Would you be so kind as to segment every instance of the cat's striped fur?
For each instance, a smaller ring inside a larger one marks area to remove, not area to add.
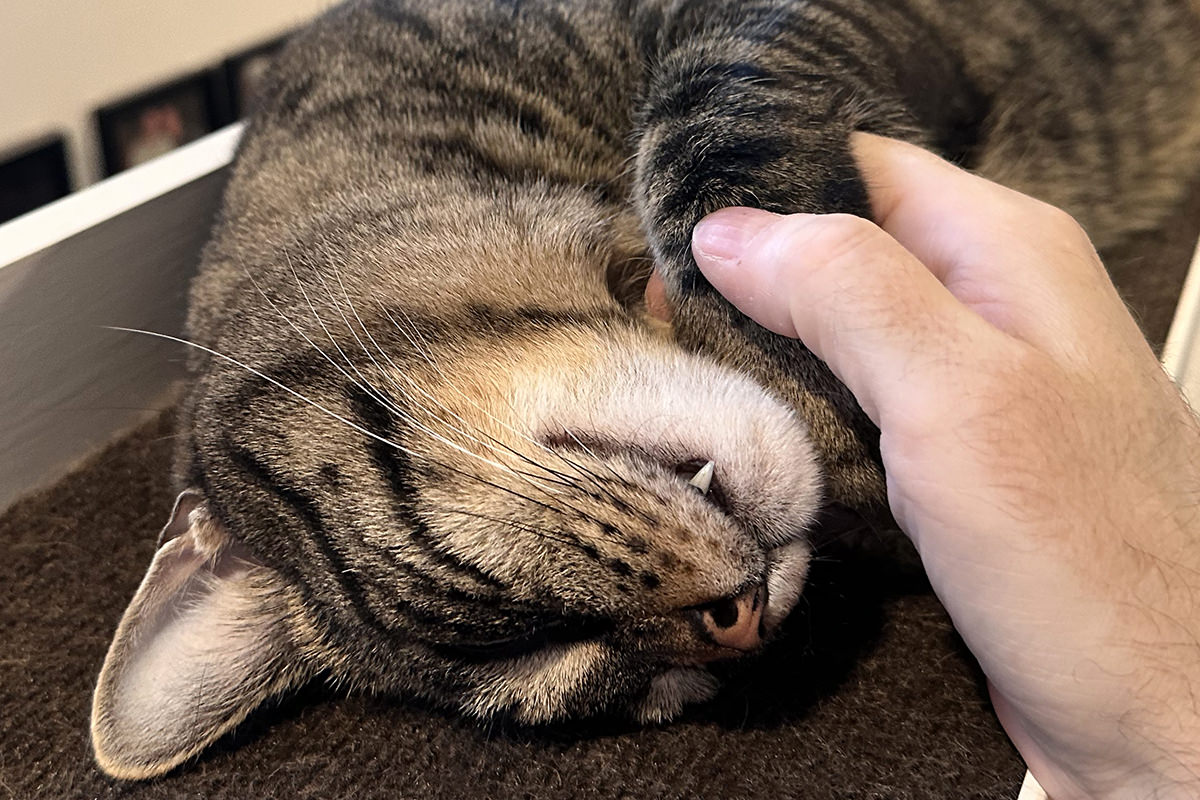
[[[662,721],[715,690],[704,664],[756,647],[795,604],[808,565],[812,521],[830,503],[875,513],[884,499],[875,433],[844,388],[802,346],[776,338],[737,315],[698,275],[687,251],[691,228],[703,214],[725,205],[867,213],[866,194],[847,147],[855,128],[921,142],[1075,212],[1101,245],[1158,221],[1200,159],[1200,21],[1184,0],[768,0],[751,1],[358,0],[329,13],[285,48],[240,150],[220,220],[193,291],[189,329],[200,352],[182,420],[178,466],[182,494],[151,570],[118,629],[96,692],[92,736],[101,767],[122,778],[157,775],[199,751],[271,694],[320,673],[347,686],[418,696],[481,717],[503,713],[531,723],[614,710]],[[661,266],[674,316],[670,330],[646,317],[639,296],[652,262]],[[710,460],[716,477],[703,494],[690,481]]]

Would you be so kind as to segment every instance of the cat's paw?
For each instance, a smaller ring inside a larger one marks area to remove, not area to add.
[[[653,678],[646,696],[636,705],[635,714],[638,721],[645,724],[665,723],[678,716],[686,705],[706,702],[714,697],[719,687],[717,679],[704,668],[680,667],[672,669]]]

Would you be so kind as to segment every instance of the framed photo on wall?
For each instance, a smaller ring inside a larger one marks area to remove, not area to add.
[[[238,119],[245,117],[254,109],[263,86],[265,77],[275,55],[289,38],[285,35],[230,57],[222,64],[226,82],[226,89],[232,117]]]
[[[96,111],[105,175],[111,175],[154,158],[217,129],[228,121],[220,95],[223,90],[209,71],[192,75],[145,91]]]
[[[51,135],[22,145],[16,148],[0,153],[0,223],[24,214],[70,193],[71,185],[67,162],[67,150],[64,138],[60,135]]]

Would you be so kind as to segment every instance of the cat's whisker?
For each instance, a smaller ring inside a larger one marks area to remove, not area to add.
[[[357,380],[338,364],[285,316],[279,312],[297,331],[300,335],[349,380],[362,388],[377,402],[386,409],[445,444],[467,455],[477,458],[490,465],[503,471],[512,471],[510,467],[488,459],[448,439],[422,423],[415,417],[394,403],[365,377],[337,342],[315,307],[290,259],[285,252],[285,258],[299,288],[316,320],[338,352],[359,377]],[[358,338],[345,315],[341,313],[339,308],[339,314],[356,339]],[[359,339],[360,346],[371,357]],[[337,302],[330,291],[330,299]],[[465,431],[458,431],[471,438]],[[548,494],[544,488],[535,486]],[[372,361],[379,367],[373,356]],[[329,292],[327,283],[324,288]]]
[[[526,455],[499,442],[499,445],[530,465],[542,470],[562,482],[595,499],[601,498],[592,492],[579,482],[577,477],[554,469],[538,462]],[[580,468],[581,473],[587,471]]]
[[[307,404],[316,408],[328,416],[371,438],[414,457],[421,457],[421,455],[368,429],[340,415],[276,379],[232,357],[208,347],[182,338],[158,332],[119,326],[102,326],[107,329],[150,336],[195,348],[243,369],[281,389]]]
[[[295,282],[311,311],[314,318],[338,353],[342,358],[359,376],[360,380],[350,379],[370,394],[375,395],[374,386],[368,381],[361,374],[331,333],[313,303],[288,253],[284,249],[283,254],[286,262],[294,278]],[[345,374],[345,370],[340,370]]]
[[[466,427],[469,423],[431,395],[428,391],[421,387],[401,370],[379,344],[355,308],[341,276],[341,272],[334,266],[334,272],[348,307],[361,328],[375,348],[390,366],[390,370],[385,369],[373,355],[358,335],[354,328],[341,312],[340,307],[330,290],[331,299],[333,299],[343,320],[363,351],[379,371],[400,391],[411,400],[415,398],[397,383],[393,373],[400,375],[406,379],[426,397],[443,411],[453,416]],[[450,424],[446,419],[425,405],[424,410],[442,424],[482,446],[491,448],[495,452],[495,447],[482,440],[468,430]],[[317,273],[324,286],[324,278]]]
[[[530,443],[543,449],[549,449],[532,437],[501,419],[464,392],[445,373],[432,357],[431,350],[421,334],[419,329],[412,320],[408,318],[403,309],[397,308],[398,312],[405,316],[406,321],[412,330],[412,334],[393,317],[389,309],[379,303],[380,308],[392,323],[395,328],[409,341],[430,367],[435,370],[446,386],[498,424]],[[414,339],[414,335],[421,339],[420,343]]]
[[[412,328],[413,334],[409,334],[408,330],[397,322],[387,307],[380,303],[379,307],[392,323],[395,328],[409,341],[430,367],[436,371],[448,387],[498,424],[537,447],[553,454],[553,450],[527,433],[506,422],[498,417],[464,392],[450,379],[432,357],[431,351],[416,325],[401,308],[395,309],[405,317],[407,323]],[[413,335],[421,339],[420,344],[414,339]]]
[[[612,500],[618,500],[617,496],[610,491],[602,478],[584,465],[579,463],[556,450],[550,451],[564,463],[570,466],[582,474],[589,482]],[[608,469],[620,484],[627,487],[631,486],[630,482],[614,470],[604,461],[607,470]],[[595,458],[595,454],[590,454]]]
[[[425,458],[423,455],[376,433],[340,415],[269,375],[215,349],[178,337],[154,331],[118,326],[102,326],[110,330],[139,334],[174,342],[200,350],[234,365],[268,382],[350,428],[371,438],[417,459]],[[450,465],[428,459],[439,467],[456,473],[475,481],[514,495],[553,512],[562,514],[561,510],[536,500],[509,488],[501,486],[483,478]]]
[[[541,481],[547,483],[575,490],[580,492],[579,485],[565,480],[561,480],[518,469],[514,469],[517,474]],[[588,495],[594,498],[594,495]]]
[[[519,452],[491,437],[500,447],[518,457],[553,475],[557,475],[561,479],[566,479],[554,481],[543,476],[530,474],[523,471],[512,468],[507,464],[500,464],[471,451],[438,433],[431,428],[427,426],[407,411],[399,407],[387,397],[364,377],[363,379],[366,384],[365,389],[378,399],[379,402],[394,413],[406,420],[409,424],[419,428],[426,433],[435,439],[461,452],[465,455],[472,456],[487,464],[497,468],[515,476],[519,477],[531,487],[564,505],[569,507],[581,516],[591,519],[595,522],[599,522],[582,510],[565,502],[562,498],[559,493],[535,481],[550,482],[558,483],[558,485],[568,488],[574,488],[578,491],[585,491],[582,487],[577,485],[574,481],[570,481],[570,476],[558,473],[546,468],[525,456]],[[421,387],[409,378],[396,365],[379,345],[354,307],[354,303],[349,301],[349,296],[347,295],[347,304],[362,328],[383,357],[388,361],[395,372],[410,381],[422,394],[433,399],[426,390]],[[320,278],[327,294],[329,292],[330,300],[334,301],[343,322],[347,326],[362,350],[372,362],[375,367],[385,374],[390,374],[374,357],[361,340],[348,319],[345,314],[341,312],[341,305],[337,301],[328,284],[325,283],[324,278]],[[426,407],[426,411],[432,415],[439,422],[467,438],[482,446],[489,447],[494,452],[499,452],[497,445],[488,444],[471,433],[455,426],[436,414],[432,414],[430,409]],[[455,417],[466,425],[466,421],[449,409],[443,404],[433,400],[448,413]],[[404,395],[410,399],[415,399],[399,385],[392,378],[391,383],[395,385],[397,390],[404,392]],[[361,375],[359,371],[348,358],[342,349],[338,347],[338,352],[349,362],[355,372]],[[319,324],[322,319],[310,301],[310,307]],[[343,291],[346,294],[346,286],[341,278],[340,272],[336,272]],[[327,327],[322,324],[323,329],[326,331],[326,335],[330,335]],[[586,492],[591,497],[596,498],[596,495]],[[347,374],[344,369],[340,369],[343,374]],[[299,282],[299,276],[295,276],[297,277]]]
[[[556,451],[500,419],[463,392],[450,380],[431,357],[427,343],[419,344],[407,330],[397,322],[388,309],[381,304],[380,308],[392,323],[422,356],[425,360],[443,379],[448,387],[453,390],[498,424],[539,448],[563,460],[585,475],[590,475],[590,471],[564,457]],[[502,443],[492,437],[487,436],[507,451],[536,467],[563,480],[569,481],[571,486],[595,498],[594,494],[588,491],[572,477],[553,469]],[[406,320],[416,335],[420,335],[419,330],[406,315]],[[428,391],[413,382],[417,389],[428,397]],[[447,409],[450,414],[461,420],[460,416]],[[598,484],[601,489],[612,496],[602,485]],[[438,404],[445,408],[443,404],[435,400]]]
[[[480,476],[452,467],[441,465],[445,468],[467,477],[477,482],[491,487],[524,500],[561,516],[566,516],[564,510],[532,498],[514,489],[496,483]],[[551,496],[553,500],[559,499]]]
[[[405,453],[409,456],[419,457],[418,453],[377,434],[349,420],[310,398],[295,390],[278,380],[232,357],[198,343],[182,338],[155,331],[149,331],[112,325],[107,326],[109,330],[122,331],[129,333],[141,333],[145,336],[150,336],[181,344],[204,351],[243,369],[277,387],[321,411],[325,414],[357,431]],[[532,503],[540,506],[547,510],[561,512],[553,507],[508,488],[500,486],[479,476],[453,467],[449,464],[438,463],[438,467],[448,469],[471,479],[515,495]],[[310,339],[301,332],[307,341],[311,343]],[[331,358],[330,362],[337,366]],[[283,319],[287,319],[286,314]],[[326,360],[330,356],[326,355]]]
[[[619,499],[606,486],[602,477],[583,465],[568,457],[556,448],[543,447],[561,461],[576,470],[589,479],[589,482],[613,500]],[[621,485],[633,488],[628,480],[609,465],[606,460],[600,458],[593,452],[572,432],[564,429],[565,434],[571,437],[589,456],[603,464],[607,470]]]
[[[429,365],[442,377],[446,384],[490,417],[499,424],[519,434],[523,438],[568,464],[578,471],[583,478],[588,478],[590,483],[613,500],[619,499],[603,484],[601,477],[585,467],[567,458],[561,453],[554,449],[549,447],[527,435],[517,431],[480,406],[454,385],[432,358],[427,343],[423,347],[415,341],[413,337],[391,315],[388,309],[381,305],[381,309],[392,323],[419,352]],[[562,479],[571,480],[570,487],[586,494],[595,499],[600,499],[597,495],[586,489],[571,477],[552,469],[505,445],[501,444],[504,449],[532,465]],[[559,494],[550,492],[544,487],[534,484],[530,485],[546,494],[584,518],[601,526],[602,522],[583,510],[565,501]],[[420,336],[419,328],[405,315],[406,320],[416,336]],[[535,476],[524,473],[518,473],[509,469],[513,475],[527,475],[526,483]],[[628,481],[610,468],[614,475],[624,484],[628,485]],[[353,308],[351,303],[351,309],[359,320],[361,326],[362,321]],[[538,476],[538,480],[550,480],[545,478]],[[397,311],[404,315],[403,310],[398,308]],[[426,393],[424,389],[419,389],[422,393]],[[345,320],[348,327],[349,321]],[[442,419],[443,424],[448,424]],[[447,409],[451,414],[455,413]]]
[[[323,357],[337,370],[352,383],[359,386],[383,406],[414,424],[419,424],[386,396],[377,390],[369,381],[357,379],[349,373],[320,347],[275,304],[247,271],[247,275],[263,297],[282,319],[290,325],[307,343]],[[313,313],[320,324],[322,320],[314,308]]]
[[[444,509],[449,513],[472,517],[504,525],[521,530],[575,549],[583,549],[582,545],[578,542],[538,527],[531,526],[511,519],[498,517],[477,512],[468,511],[460,508]]]
[[[251,273],[243,266],[244,272],[263,298],[279,316],[303,338],[305,342],[324,358],[348,380],[372,395],[372,386],[351,376],[344,368],[319,346],[286,314],[271,299],[258,283]]]
[[[479,459],[485,463],[502,471],[513,472],[508,466],[486,458],[468,449],[438,433],[393,402],[379,389],[367,379],[335,340],[317,311],[293,266],[293,274],[315,317],[342,357],[361,379],[360,385],[383,406],[434,438],[466,455]],[[323,277],[317,273],[322,285],[346,327],[364,353],[381,373],[388,374],[367,348],[344,313],[334,293]],[[441,423],[469,439],[483,446],[488,445],[466,431],[449,424],[445,419],[432,415]],[[345,286],[338,271],[338,279],[351,311],[365,331],[370,334],[348,297]],[[393,380],[392,383],[407,397],[414,398]],[[404,375],[389,358],[389,361],[399,374]],[[544,487],[535,487],[544,491]],[[387,357],[380,348],[380,353]]]
[[[597,461],[603,464],[611,474],[623,483],[628,484],[627,480],[613,469],[604,459],[602,459],[595,453],[572,431],[564,429],[564,433],[569,437],[588,455]],[[557,454],[565,461],[578,469],[583,467],[568,459],[560,453]],[[588,473],[593,475],[598,481],[600,476],[596,475],[589,470]]]
[[[308,296],[290,259],[285,252],[285,257],[301,291],[309,305],[317,322],[346,361],[358,375],[358,380],[348,372],[311,339],[308,335],[270,299],[247,270],[247,276],[275,311],[312,347],[348,380],[361,388],[373,399],[384,407],[412,424],[422,428],[432,435],[438,435],[422,425],[418,421],[393,402],[365,378],[333,338]]]

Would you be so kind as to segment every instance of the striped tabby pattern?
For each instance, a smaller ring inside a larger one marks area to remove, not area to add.
[[[846,145],[850,130],[867,130],[920,142],[1076,213],[1101,246],[1156,223],[1200,158],[1200,20],[1182,0],[746,0],[357,0],[331,11],[285,48],[242,144],[221,215],[191,297],[190,334],[197,347],[178,445],[179,499],[150,570],[115,636],[94,697],[93,742],[102,768],[128,779],[157,775],[198,752],[269,696],[318,674],[345,686],[419,697],[481,718],[504,714],[530,724],[615,710],[648,721],[666,720],[716,690],[706,664],[759,648],[799,599],[819,515],[839,505],[873,516],[884,508],[877,436],[846,390],[806,350],[747,323],[707,286],[688,256],[689,231],[703,214],[725,205],[867,213],[866,194]],[[661,266],[675,317],[669,327],[647,318],[640,297],[652,263]]]

